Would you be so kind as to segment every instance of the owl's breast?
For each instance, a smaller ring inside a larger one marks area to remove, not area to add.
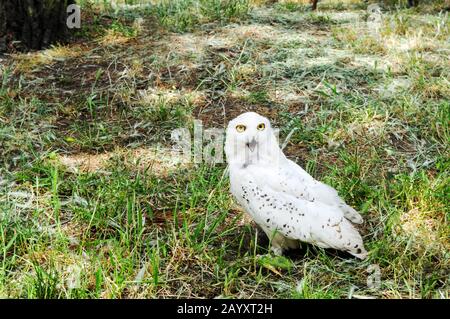
[[[245,197],[246,190],[249,186],[255,183],[254,179],[251,175],[246,173],[246,169],[239,169],[237,170],[230,170],[230,186],[232,194],[236,197],[245,199],[246,195]]]

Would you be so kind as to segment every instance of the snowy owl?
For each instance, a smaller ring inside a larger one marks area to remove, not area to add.
[[[316,180],[298,165],[285,156],[279,146],[273,130],[268,119],[253,112],[247,112],[230,121],[226,131],[225,149],[230,175],[231,192],[238,202],[244,209],[264,231],[271,241],[271,250],[278,255],[282,254],[284,249],[295,248],[299,246],[299,241],[310,243],[323,248],[332,248],[345,251],[363,260],[367,255],[361,236],[351,223],[363,223],[362,218],[359,213],[342,200],[335,189]]]

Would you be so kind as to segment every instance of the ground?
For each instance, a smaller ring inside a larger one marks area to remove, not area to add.
[[[449,298],[449,123],[450,113],[449,16],[442,11],[443,0],[413,8],[383,6],[381,20],[366,11],[367,3],[360,1],[321,1],[315,13],[303,2],[178,0],[147,7],[104,7],[82,0],[82,26],[68,43],[37,52],[8,54],[0,58],[0,297],[53,298],[173,298],[177,297],[296,298]],[[196,163],[176,156],[171,150],[171,130],[182,127],[193,130],[193,120],[201,120],[204,128],[221,128],[235,116],[250,109],[268,117],[279,130],[283,142],[289,134],[285,153],[315,177],[335,187],[346,201],[361,212],[366,221],[360,229],[370,256],[364,262],[338,252],[305,245],[281,258],[268,255],[268,241],[230,197],[226,164]]]

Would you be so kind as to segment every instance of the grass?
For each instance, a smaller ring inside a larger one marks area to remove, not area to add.
[[[55,46],[45,51],[6,56],[0,67],[0,296],[10,298],[203,298],[448,298],[449,286],[449,113],[448,15],[441,13],[436,3],[413,9],[385,7],[378,33],[373,33],[363,7],[353,1],[320,1],[318,13],[311,13],[303,2],[268,3],[255,1],[181,0],[156,2],[153,7],[116,9],[102,2],[83,2],[83,24],[71,44]],[[171,130],[184,127],[194,134],[194,120],[201,120],[204,128],[221,128],[235,116],[250,109],[269,117],[280,130],[280,141],[291,135],[284,152],[318,179],[334,186],[346,200],[363,214],[365,222],[361,229],[370,258],[362,262],[340,253],[303,244],[301,249],[280,258],[268,255],[268,241],[230,197],[225,164],[189,163],[172,153]]]
[[[249,7],[249,0],[178,0],[174,1],[161,1],[156,4],[154,10],[160,23],[171,31],[182,32],[192,31],[200,25],[213,22],[225,23],[234,20],[236,21],[246,17]]]

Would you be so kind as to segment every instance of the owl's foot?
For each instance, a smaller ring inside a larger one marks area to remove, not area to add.
[[[276,256],[282,256],[283,252],[283,249],[280,247],[276,247],[272,246],[270,250],[271,250],[272,253]]]

